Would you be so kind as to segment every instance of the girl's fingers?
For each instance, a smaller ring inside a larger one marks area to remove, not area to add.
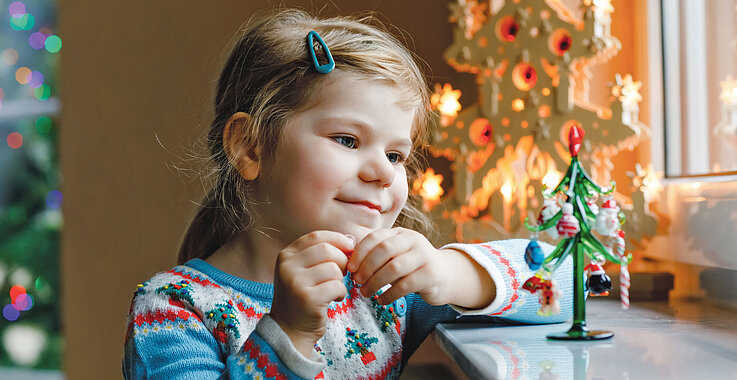
[[[294,252],[298,252],[319,243],[328,243],[334,246],[343,252],[349,252],[355,249],[355,238],[335,231],[320,230],[311,232],[300,237],[284,249],[287,251]]]
[[[343,281],[343,274],[339,266],[332,262],[323,262],[307,269],[302,274],[302,280],[305,286],[316,286],[329,281],[336,280]]]
[[[319,284],[311,288],[311,290],[320,303],[328,304],[332,301],[341,301],[347,295],[347,289],[342,279],[338,280],[330,280]]]
[[[362,284],[375,275],[375,273],[388,263],[398,256],[407,252],[413,247],[413,241],[409,236],[401,234],[390,236],[376,244],[366,255],[356,270],[354,278],[358,284]]]
[[[350,273],[357,273],[364,260],[373,249],[383,241],[390,237],[398,235],[399,231],[396,229],[383,229],[381,230],[377,230],[370,233],[360,242],[356,246],[349,260],[347,268]]]
[[[387,284],[394,283],[416,271],[425,263],[415,255],[408,253],[396,257],[392,259],[384,265],[369,278],[367,279],[365,284],[361,287],[361,291],[364,296],[369,296],[375,293],[380,289]],[[414,292],[413,288],[410,292]]]
[[[410,293],[415,293],[424,290],[424,278],[426,274],[424,272],[424,266],[416,271],[394,282],[390,288],[380,295],[377,301],[380,304],[386,305],[396,300],[401,297],[408,295]]]
[[[295,253],[291,259],[294,266],[295,265],[304,268],[309,268],[324,263],[333,263],[337,265],[341,271],[345,271],[348,260],[347,256],[338,248],[332,244],[327,242],[321,242],[310,246],[300,251]]]
[[[309,268],[302,268],[294,267],[284,273],[285,277],[283,282],[284,294],[288,295],[287,299],[292,298],[289,302],[294,305],[305,305],[309,308],[314,307],[321,307],[328,304],[335,299],[342,299],[347,293],[343,280],[343,276],[341,271],[335,263],[329,262],[325,262]],[[281,286],[275,283],[275,295],[281,292]],[[327,294],[323,294],[320,289],[333,290]],[[341,285],[324,285],[334,282]]]

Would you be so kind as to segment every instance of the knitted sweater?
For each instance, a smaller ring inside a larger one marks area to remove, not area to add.
[[[469,310],[448,306],[430,306],[413,293],[385,306],[379,305],[373,297],[362,297],[348,275],[344,280],[348,293],[344,300],[329,305],[327,332],[317,343],[311,357],[306,357],[297,351],[285,333],[269,316],[273,293],[273,285],[244,280],[221,271],[202,260],[196,259],[158,274],[138,287],[133,297],[125,340],[124,377],[130,379],[396,379],[410,356],[439,322],[452,321],[462,315],[487,315],[491,323],[500,320],[527,323],[551,323],[564,321],[572,315],[572,265],[570,257],[555,273],[555,279],[561,292],[561,313],[546,317],[537,314],[540,304],[537,296],[521,290],[522,283],[533,274],[524,261],[524,252],[528,240],[517,239],[480,244],[452,244],[445,247],[464,251],[488,271],[496,285],[496,297],[491,304],[481,310]],[[553,246],[541,243],[544,253],[551,253]]]

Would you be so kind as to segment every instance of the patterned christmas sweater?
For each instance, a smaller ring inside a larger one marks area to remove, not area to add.
[[[496,297],[491,304],[481,310],[469,310],[451,306],[430,306],[415,294],[406,295],[389,305],[379,305],[373,297],[362,297],[348,275],[344,280],[348,293],[343,301],[331,303],[327,312],[329,318],[326,333],[317,343],[311,357],[306,357],[297,351],[285,333],[269,316],[273,293],[273,285],[250,281],[227,274],[197,258],[156,276],[138,286],[133,298],[125,340],[124,377],[128,379],[396,379],[410,356],[439,322],[452,321],[464,315],[483,315],[495,322],[501,320],[522,323],[552,323],[564,321],[572,315],[572,266],[570,257],[555,273],[554,278],[561,293],[561,313],[550,316],[539,315],[540,303],[537,295],[521,290],[523,282],[534,274],[523,259],[528,240],[516,239],[480,244],[452,244],[445,247],[463,251],[487,270],[496,285]],[[541,242],[542,250],[548,255],[554,247]]]

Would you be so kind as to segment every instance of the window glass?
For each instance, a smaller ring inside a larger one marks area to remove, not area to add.
[[[680,176],[714,174],[723,174],[737,171],[737,0],[662,0],[663,27],[665,107],[666,176]]]

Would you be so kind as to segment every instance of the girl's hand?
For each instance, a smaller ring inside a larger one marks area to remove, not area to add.
[[[352,279],[362,285],[361,291],[364,296],[371,296],[388,283],[393,285],[378,298],[380,304],[387,304],[410,293],[418,293],[428,304],[435,305],[447,304],[451,299],[448,284],[449,277],[455,270],[453,261],[448,259],[448,255],[438,250],[419,232],[403,228],[372,231],[356,247],[348,263],[347,270],[354,274]]]
[[[290,338],[297,349],[308,358],[317,340],[323,336],[326,330],[327,308],[331,301],[341,301],[347,292],[343,279],[348,259],[345,253],[353,250],[355,243],[353,238],[334,231],[315,231],[299,238],[279,253],[276,262],[274,282],[274,296],[270,315],[280,326]]]

